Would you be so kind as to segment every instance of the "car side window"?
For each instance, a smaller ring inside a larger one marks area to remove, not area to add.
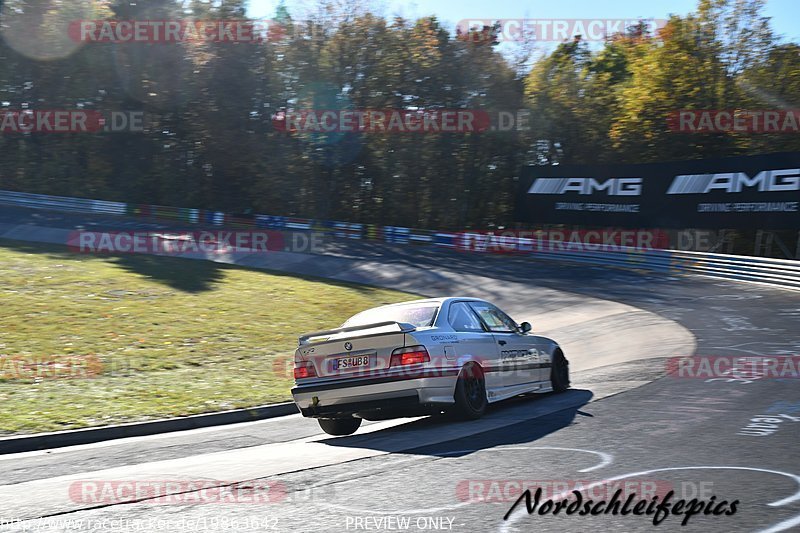
[[[490,304],[482,302],[472,302],[470,305],[480,317],[487,326],[491,332],[500,333],[512,333],[517,332],[517,325],[510,317],[496,307]]]
[[[451,303],[448,317],[448,321],[455,331],[464,332],[483,332],[483,327],[473,311],[468,307],[466,303]]]

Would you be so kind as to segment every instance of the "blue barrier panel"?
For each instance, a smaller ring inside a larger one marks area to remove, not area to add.
[[[431,244],[434,240],[433,232],[429,230],[412,229],[410,234],[409,239],[412,244]]]
[[[408,244],[410,236],[410,228],[388,226],[384,226],[384,239],[386,243],[401,244]]]
[[[312,225],[311,220],[299,218],[287,217],[285,220],[285,226],[287,229],[304,230],[310,230]]]
[[[256,215],[257,222],[257,226],[269,229],[279,230],[283,230],[286,226],[285,221],[285,217],[276,216],[268,215]]]
[[[437,246],[450,247],[455,247],[457,234],[449,233],[434,233],[433,238],[433,244]]]
[[[313,231],[326,234],[333,233],[335,229],[336,222],[332,221],[324,220],[316,220],[312,222],[312,229]]]

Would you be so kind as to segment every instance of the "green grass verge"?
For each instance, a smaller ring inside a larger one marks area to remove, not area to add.
[[[149,256],[92,256],[69,253],[64,247],[0,241],[0,434],[29,433],[95,426],[248,407],[290,399],[291,376],[286,370],[300,333],[338,326],[353,313],[377,305],[413,299],[413,295],[375,288],[247,269],[208,262]],[[70,370],[44,365],[46,361],[71,365]]]

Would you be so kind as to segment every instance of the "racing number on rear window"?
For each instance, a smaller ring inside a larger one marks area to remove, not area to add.
[[[500,332],[507,333],[515,332],[517,329],[517,325],[510,317],[494,306],[490,304],[481,302],[474,302],[469,305],[475,310],[491,332],[500,333]]]
[[[455,331],[464,332],[470,332],[475,331],[479,332],[483,331],[483,327],[478,319],[471,309],[464,302],[451,304],[448,317],[448,321]]]

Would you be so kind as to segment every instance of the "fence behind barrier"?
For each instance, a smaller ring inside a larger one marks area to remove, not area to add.
[[[254,226],[273,230],[318,231],[338,238],[370,240],[402,245],[427,245],[452,249],[459,248],[459,234],[390,226],[367,225],[335,221],[316,221],[307,219],[257,214],[245,218],[220,212],[162,206],[129,204],[117,202],[6,191],[0,191],[0,204],[27,208],[119,216],[151,217],[193,224]],[[571,250],[568,245],[530,253],[534,257],[552,260],[600,266],[616,267],[674,274],[693,273],[717,278],[761,283],[783,288],[800,290],[800,261],[687,251],[619,247],[613,250],[592,251],[587,249]]]

